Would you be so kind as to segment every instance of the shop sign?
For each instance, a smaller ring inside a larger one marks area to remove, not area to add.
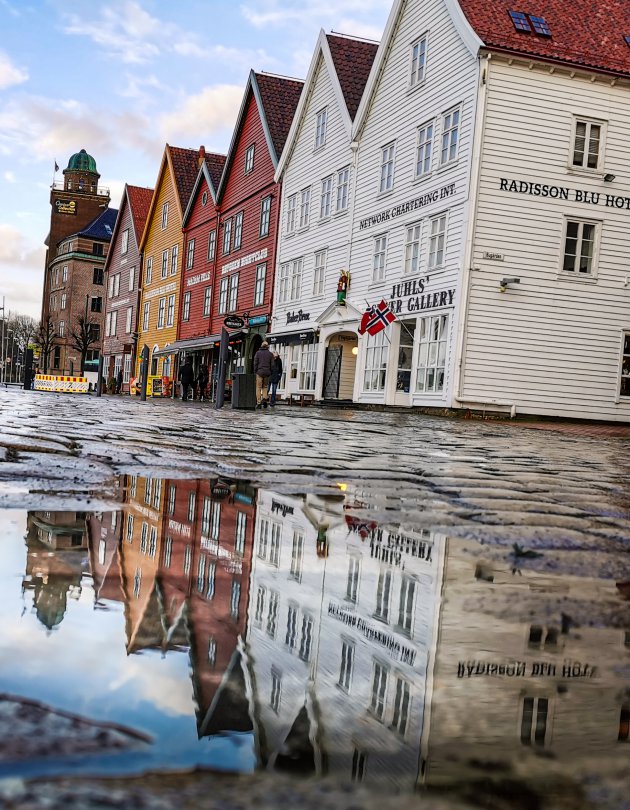
[[[233,315],[225,317],[223,322],[225,326],[229,329],[239,329],[243,327],[245,323],[243,317]]]
[[[260,250],[223,265],[220,273],[225,274],[232,271],[249,265],[256,262],[266,259],[268,255],[268,248],[264,248]]]
[[[360,617],[355,613],[347,611],[344,607],[331,601],[328,607],[328,615],[355,629],[364,635],[367,639],[383,646],[396,659],[413,666],[415,661],[416,653],[413,649],[402,643],[394,636],[385,629],[376,626]]]
[[[281,513],[284,518],[287,514],[292,515],[294,514],[294,507],[286,505],[272,499],[271,513]]]
[[[513,678],[524,678],[557,677],[565,679],[572,678],[594,678],[597,674],[597,667],[587,663],[565,659],[562,664],[544,661],[535,661],[531,662],[521,661],[496,662],[478,661],[458,661],[457,678],[463,678],[503,676]]]
[[[630,197],[626,197],[579,189],[571,189],[567,187],[527,181],[518,181],[500,177],[500,190],[508,192],[575,202],[620,209],[630,210]]]
[[[72,200],[68,201],[60,200],[59,199],[55,201],[55,205],[58,213],[72,215],[76,215],[76,201]]]
[[[446,198],[451,197],[455,194],[456,184],[452,183],[433,191],[426,193],[407,202],[384,210],[377,214],[366,218],[360,221],[360,231],[372,226],[386,222],[422,208],[432,203]]]
[[[261,315],[260,316],[256,316],[249,318],[248,324],[249,326],[266,325],[268,322],[268,315]]]
[[[498,261],[502,262],[505,261],[505,255],[501,253],[485,251],[483,254],[483,259],[491,261]]]
[[[231,491],[229,485],[222,482],[218,482],[214,487],[213,485],[211,493],[213,500],[218,501],[226,499],[230,495]]]
[[[300,309],[298,312],[288,312],[286,318],[286,324],[298,323],[304,321],[309,321],[311,318],[310,313],[307,313]]]
[[[144,295],[144,300],[151,299],[158,296],[167,294],[176,290],[177,286],[176,282],[172,282],[161,286],[155,289],[151,290]]]
[[[211,275],[209,271],[204,273],[200,274],[188,278],[186,283],[187,287],[190,287],[209,280],[211,279]]]
[[[448,307],[453,305],[456,290],[453,288],[426,293],[425,290],[429,277],[398,283],[393,285],[390,303],[393,312],[397,315],[419,312],[424,310]]]

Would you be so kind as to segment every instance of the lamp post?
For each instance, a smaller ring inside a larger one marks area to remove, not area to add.
[[[5,341],[5,298],[3,295],[2,302],[2,307],[1,305],[0,310],[2,313],[2,317],[0,339],[0,346],[3,355],[2,360],[2,365],[1,369],[0,382],[4,383],[5,379],[6,354],[4,345]]]
[[[14,334],[14,330],[8,329],[7,332],[7,343],[9,342],[8,335],[11,335],[11,340],[10,345],[11,347],[9,353],[10,360],[9,371],[9,383],[11,383],[13,374],[12,375],[13,367],[13,352]],[[7,359],[5,356],[5,363]]]

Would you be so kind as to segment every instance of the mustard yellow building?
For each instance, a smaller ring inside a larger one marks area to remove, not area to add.
[[[167,393],[176,374],[175,357],[163,350],[176,341],[179,311],[183,245],[182,221],[185,210],[205,154],[203,147],[197,150],[174,147],[166,144],[152,200],[140,246],[143,257],[142,290],[139,317],[139,333],[136,375],[140,377],[141,350],[146,345],[149,350],[149,394]]]

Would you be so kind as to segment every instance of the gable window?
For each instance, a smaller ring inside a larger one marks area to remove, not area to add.
[[[163,230],[167,228],[168,222],[168,217],[169,203],[167,202],[163,204],[162,210],[161,229]]]
[[[190,315],[190,308],[191,294],[190,292],[186,292],[183,297],[182,320],[185,322],[189,321]]]
[[[416,391],[431,393],[443,391],[445,374],[447,338],[449,315],[444,315],[420,318],[418,361]]]
[[[231,217],[225,221],[224,225],[223,242],[223,253],[224,255],[229,253],[231,249],[232,219]]]
[[[254,306],[258,306],[263,304],[264,298],[266,274],[266,263],[257,265],[256,270],[254,296]]]
[[[164,279],[168,276],[169,249],[163,251],[162,257],[161,274],[161,278]]]
[[[349,167],[345,167],[337,172],[336,212],[346,211],[348,207],[349,197],[349,177],[350,171]]]
[[[428,268],[433,269],[440,267],[444,264],[445,252],[446,224],[446,213],[430,219],[430,226]]]
[[[572,164],[574,166],[591,169],[598,169],[600,164],[600,159],[602,135],[602,125],[591,121],[577,119],[575,126],[575,133]]]
[[[441,148],[440,165],[443,165],[456,159],[458,153],[459,137],[459,131],[461,112],[459,107],[446,113],[442,117],[442,133]]]
[[[209,232],[208,243],[207,260],[212,262],[215,258],[216,252],[216,229]]]
[[[421,235],[421,222],[407,228],[407,232],[405,250],[405,255],[404,274],[413,274],[418,272],[419,268],[420,243]]]
[[[383,391],[385,387],[388,347],[389,345],[385,329],[373,336],[368,334],[367,342],[365,366],[363,385],[363,391]]]
[[[373,284],[385,280],[386,264],[387,238],[387,233],[374,238],[373,268],[372,279]]]
[[[248,174],[252,172],[254,168],[255,144],[252,144],[247,148],[245,156],[245,174]]]
[[[126,334],[130,334],[132,330],[133,307],[127,307],[126,321],[125,330]]]
[[[547,37],[552,37],[551,31],[548,24],[544,18],[536,16],[530,14],[529,19],[534,32],[540,36]]]
[[[381,167],[379,191],[382,193],[391,190],[394,184],[394,163],[395,143],[391,143],[381,149]]]
[[[244,212],[240,212],[235,216],[234,232],[233,249],[238,251],[241,247],[242,241]]]
[[[265,237],[269,234],[270,222],[271,196],[267,196],[262,200],[261,204],[260,227],[259,234],[260,238]]]
[[[208,193],[209,192],[205,191],[202,193],[201,202],[203,207],[207,206],[208,197]]]
[[[315,296],[322,295],[324,291],[325,277],[325,273],[327,261],[327,250],[323,250],[315,253],[315,255],[313,289],[313,295]]]
[[[429,122],[418,128],[416,162],[415,177],[421,177],[429,173],[431,168],[431,159],[433,139],[433,122]]]
[[[146,262],[145,275],[145,283],[149,285],[152,281],[152,274],[153,258],[149,257]]]
[[[188,243],[187,252],[187,264],[186,262],[187,269],[192,269],[194,265],[195,239],[191,239]]]
[[[121,236],[121,255],[125,255],[128,251],[128,247],[129,229],[125,229]]]
[[[167,298],[163,297],[159,299],[158,310],[158,321],[157,325],[158,329],[164,328],[165,320],[166,303],[166,299]]]
[[[287,198],[287,210],[286,229],[287,233],[292,233],[295,231],[296,223],[296,214],[297,194],[293,194]]]
[[[327,120],[327,108],[324,108],[317,113],[316,123],[316,127],[315,150],[321,147],[326,143]]]
[[[630,332],[624,332],[623,337],[622,356],[621,367],[620,396],[626,397],[630,397]],[[630,638],[626,646],[630,646]]]
[[[236,273],[229,277],[230,284],[229,284],[228,307],[228,312],[233,312],[237,310],[237,299],[238,293],[239,275],[240,274]]]
[[[520,738],[523,745],[529,745],[544,746],[548,732],[549,699],[543,697],[525,697],[523,701]]]
[[[594,266],[596,231],[596,223],[577,220],[568,220],[566,224],[566,232],[563,263],[562,268],[563,272],[574,274],[578,276],[594,276]]]
[[[171,267],[170,272],[171,276],[176,275],[178,267],[178,245],[174,245],[171,251]]]
[[[411,65],[410,84],[413,88],[424,80],[425,72],[427,49],[427,37],[425,34],[411,46]]]
[[[333,177],[332,175],[322,180],[320,207],[320,219],[322,218],[329,217],[331,212],[332,198]]]
[[[309,223],[310,213],[310,206],[311,188],[307,187],[301,191],[300,213],[299,228],[307,227]]]
[[[204,292],[203,317],[209,317],[211,312],[211,287],[205,287]]]
[[[135,267],[131,267],[129,270],[129,276],[128,291],[130,292],[134,290],[135,282]]]

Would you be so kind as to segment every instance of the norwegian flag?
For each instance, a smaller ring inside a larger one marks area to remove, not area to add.
[[[372,336],[376,335],[390,324],[396,320],[396,316],[389,305],[383,299],[379,304],[370,306],[364,313],[358,332],[361,336],[366,332]]]

